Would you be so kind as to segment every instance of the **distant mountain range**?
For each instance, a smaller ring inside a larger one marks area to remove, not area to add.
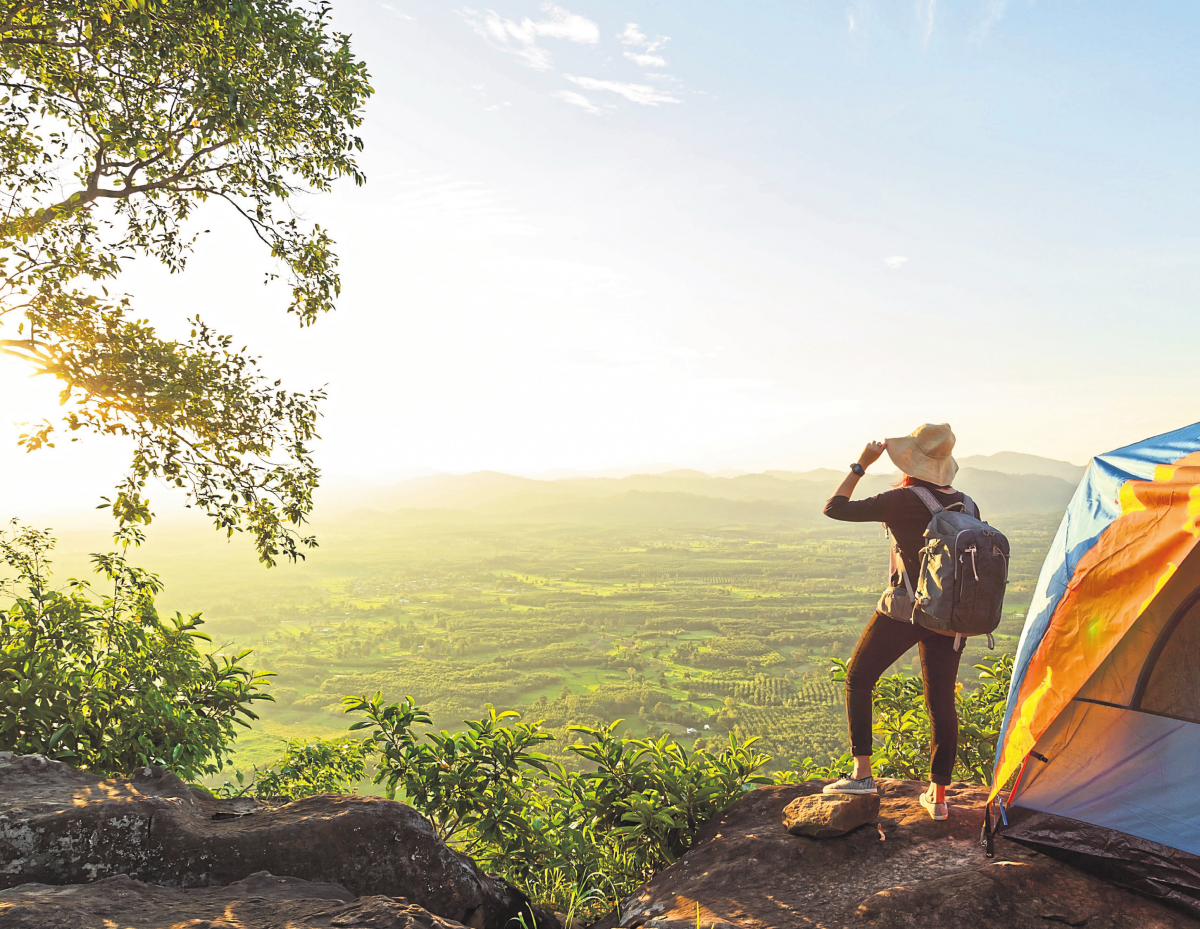
[[[1078,484],[1086,470],[1086,466],[1077,465],[1067,462],[1014,452],[1000,452],[989,456],[969,456],[958,460],[961,467],[998,472],[1015,475],[1041,475],[1061,478],[1072,484]]]
[[[648,522],[705,525],[812,525],[820,522],[822,505],[845,473],[827,468],[804,472],[773,471],[722,476],[682,469],[621,477],[585,476],[536,479],[489,471],[459,475],[441,474],[411,479],[387,487],[343,493],[323,504],[325,512],[367,511],[409,519],[445,519],[454,523],[466,518],[564,523],[644,524]],[[1013,452],[1002,452],[994,455],[964,457],[955,486],[974,497],[985,517],[1062,512],[1086,468],[1066,462]],[[865,496],[886,490],[898,475],[868,474],[855,496]]]

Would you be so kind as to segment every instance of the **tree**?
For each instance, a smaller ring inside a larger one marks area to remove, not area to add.
[[[131,437],[134,447],[131,465],[110,506],[122,527],[151,520],[144,487],[151,476],[179,487],[226,532],[249,531],[264,563],[298,556],[315,541],[298,533],[310,509],[318,474],[310,454],[322,392],[293,393],[263,375],[257,359],[196,318],[181,341],[161,336],[134,313],[130,298],[110,295],[108,287],[134,257],[149,257],[179,273],[198,238],[192,220],[206,201],[220,201],[243,217],[289,278],[291,312],[304,327],[332,308],[340,286],[332,239],[322,227],[301,222],[289,208],[294,194],[329,190],[337,179],[365,180],[356,163],[361,106],[371,92],[365,66],[352,55],[348,36],[332,31],[324,0],[10,0],[0,13],[0,350],[62,381],[66,413],[60,423],[43,422],[20,439],[28,451],[53,444],[57,428]]]

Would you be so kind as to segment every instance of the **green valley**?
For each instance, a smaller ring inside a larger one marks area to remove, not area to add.
[[[477,495],[478,478],[444,478],[439,508],[347,512],[321,525],[323,548],[304,563],[263,574],[210,549],[210,562],[167,541],[155,547],[154,563],[163,567],[171,601],[204,606],[208,631],[225,651],[252,647],[252,666],[274,672],[274,704],[260,704],[261,722],[239,739],[235,764],[244,767],[273,759],[285,738],[344,734],[343,696],[382,693],[388,701],[410,695],[431,712],[436,726],[453,729],[492,705],[541,720],[560,738],[548,748],[561,761],[566,726],[624,719],[621,732],[638,736],[668,734],[686,745],[713,746],[735,735],[759,736],[776,769],[808,756],[823,764],[847,748],[840,692],[828,679],[829,657],[848,657],[886,577],[886,542],[880,527],[830,523],[818,511],[829,481],[803,481],[799,491],[815,499],[798,520],[785,502],[750,500],[766,516],[731,525],[694,506],[692,519],[659,520],[679,476],[639,476],[646,502],[639,519],[620,492],[592,502],[596,507],[616,503],[621,519],[564,519],[561,482],[529,482],[546,497],[558,492],[559,506],[547,514],[542,497],[523,492],[522,509]],[[972,664],[1015,648],[1026,604],[1059,515],[1051,512],[1002,515],[993,520],[1013,540],[1012,578],[995,654],[978,638],[966,646],[960,679],[970,688],[977,680]],[[993,474],[975,482],[1033,491],[1034,502],[1049,478]],[[454,508],[446,483],[472,484],[471,506]],[[722,479],[686,477],[701,492]],[[919,667],[915,651],[897,671]]]

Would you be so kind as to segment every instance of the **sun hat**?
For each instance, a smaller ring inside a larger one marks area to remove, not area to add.
[[[947,486],[951,484],[958,470],[958,465],[951,454],[955,444],[955,436],[948,424],[926,424],[920,426],[908,436],[886,439],[886,450],[893,463],[905,474],[941,486]]]

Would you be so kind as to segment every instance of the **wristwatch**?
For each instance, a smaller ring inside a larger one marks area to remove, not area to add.
[[[864,467],[857,461],[850,464],[850,471],[860,477],[864,476],[865,472]]]

